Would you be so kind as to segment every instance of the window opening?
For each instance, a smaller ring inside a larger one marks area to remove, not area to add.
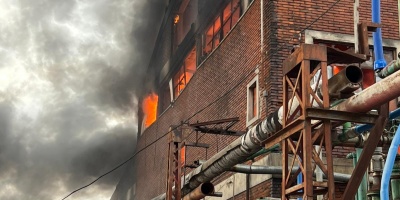
[[[173,79],[173,84],[174,98],[177,98],[186,86],[192,77],[196,70],[196,52],[194,47],[191,52],[189,54],[185,59],[183,63],[181,68],[179,70],[175,75]]]
[[[259,118],[259,107],[258,82],[258,76],[256,76],[247,86],[247,115],[246,117],[247,121],[246,125],[248,126]]]
[[[157,116],[157,112],[158,96],[156,93],[150,93],[144,98],[142,103],[143,117],[142,130],[146,129],[148,127],[156,121]]]
[[[229,32],[238,21],[240,17],[241,13],[241,7],[240,0],[232,0],[220,12],[217,17],[213,20],[211,25],[205,30],[203,38],[203,50],[202,54],[203,58],[206,56],[219,45],[222,40]]]

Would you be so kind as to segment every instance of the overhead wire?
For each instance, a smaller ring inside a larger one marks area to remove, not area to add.
[[[73,191],[63,198],[62,200],[64,200],[73,194],[92,185],[103,177],[113,172],[127,163],[140,153],[166,136],[173,131],[181,127],[191,119],[211,106],[218,101],[226,96],[235,89],[255,71],[258,67],[257,65],[256,67],[239,80],[235,85],[222,95],[217,98],[213,101],[208,104],[204,107],[193,114],[185,120],[180,124],[174,127],[170,130],[163,134],[155,140],[136,152],[130,157],[112,169],[101,175],[97,178],[91,182]],[[318,21],[327,13],[338,3],[342,0],[336,0],[332,5],[314,20],[308,25],[297,33],[296,33],[285,43],[289,43],[299,34],[310,28]],[[270,54],[270,58],[276,54],[286,46],[282,45],[272,53]],[[257,58],[258,54],[254,54],[250,60],[253,61],[253,59]],[[183,139],[186,139],[195,131],[193,131]],[[266,59],[259,64],[261,65],[268,60]]]

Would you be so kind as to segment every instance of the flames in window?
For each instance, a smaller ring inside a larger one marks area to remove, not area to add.
[[[145,128],[149,127],[156,119],[157,114],[157,110],[158,98],[157,94],[153,93],[151,93],[143,99],[143,102],[142,107],[144,115],[143,122]]]

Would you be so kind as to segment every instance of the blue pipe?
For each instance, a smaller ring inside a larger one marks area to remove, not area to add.
[[[301,172],[299,175],[298,173],[297,180],[297,184],[301,184],[303,181],[303,176]],[[299,197],[298,199],[297,197],[297,200],[301,200],[303,199]],[[302,192],[302,191],[303,190],[299,191]]]
[[[354,128],[354,131],[358,134],[360,134],[371,129],[373,125],[367,124],[362,124],[364,125],[359,125]],[[389,116],[389,120],[394,119],[398,117],[400,117],[400,108],[399,108],[395,110],[391,112],[390,112]]]
[[[375,60],[374,65],[374,69],[375,71],[383,69],[386,65],[386,61],[385,61],[383,53],[382,38],[381,28],[377,28],[376,32],[373,33],[374,50]],[[380,14],[380,0],[372,0],[372,22],[380,24],[381,23]]]
[[[387,157],[383,171],[381,185],[381,189],[380,196],[381,200],[389,200],[389,183],[394,163],[397,153],[398,148],[400,144],[400,126],[397,130],[389,149]]]

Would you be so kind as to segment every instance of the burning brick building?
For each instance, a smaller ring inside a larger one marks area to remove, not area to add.
[[[283,88],[282,83],[282,63],[299,44],[319,44],[346,51],[356,51],[354,24],[371,21],[371,4],[369,0],[360,0],[358,9],[353,9],[354,0],[299,1],[287,0],[223,0],[219,1],[207,0],[171,0],[165,12],[148,71],[156,73],[155,85],[141,100],[141,110],[139,114],[139,126],[137,154],[118,185],[112,199],[151,199],[167,192],[167,177],[172,175],[168,172],[169,166],[169,152],[172,133],[177,132],[181,134],[179,152],[182,178],[197,166],[199,160],[208,160],[269,115],[282,105]],[[230,172],[226,172],[212,180],[216,191],[224,194],[219,199],[260,199],[264,197],[281,197],[281,174],[248,175]],[[397,1],[391,0],[381,2],[382,12],[382,27],[384,54],[386,61],[395,60],[400,47],[399,32],[399,11]],[[352,160],[346,159],[346,155],[355,150],[350,144],[349,147],[337,146],[332,151],[335,173],[350,174],[353,168]],[[246,162],[256,165],[282,166],[280,148],[274,148],[269,154],[256,157]],[[373,57],[360,65],[366,75],[372,66]],[[336,198],[340,198],[345,186],[336,182]],[[391,102],[391,108],[396,107],[396,102]],[[205,199],[218,199],[214,197],[209,197]]]

